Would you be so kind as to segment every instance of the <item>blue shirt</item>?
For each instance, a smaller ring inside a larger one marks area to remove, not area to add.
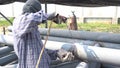
[[[47,15],[44,14],[43,11],[38,11],[40,12],[32,13],[26,13],[14,19],[13,26],[14,42],[14,49],[18,57],[18,68],[35,68],[36,65],[39,57],[39,55],[43,46],[43,44],[41,39],[40,34],[38,30],[38,26],[43,20],[47,20]],[[41,62],[40,60],[39,68],[49,68],[50,60],[50,58],[46,50],[45,49],[42,55]]]

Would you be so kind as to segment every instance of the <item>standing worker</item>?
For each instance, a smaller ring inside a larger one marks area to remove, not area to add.
[[[43,21],[47,20],[47,15],[45,15],[41,9],[41,5],[39,1],[37,0],[28,0],[25,4],[23,8],[23,13],[18,17],[14,19],[13,23],[13,27],[14,43],[14,48],[16,55],[17,53],[18,59],[18,64],[17,68],[35,68],[39,57],[39,55],[43,46],[43,44],[41,40],[39,31],[38,30],[38,25],[42,23]],[[45,50],[42,55],[41,62],[38,68],[49,68],[50,58]]]
[[[41,5],[39,1],[37,0],[28,0],[25,4],[23,8],[23,13],[19,16],[14,19],[13,24],[13,30],[14,44],[14,48],[15,52],[18,57],[18,63],[17,68],[35,68],[40,54],[41,50],[43,47],[43,43],[41,39],[39,30],[38,29],[38,25],[42,23],[47,20],[49,20],[55,17],[55,14],[47,15],[41,10]],[[39,63],[38,68],[49,68],[49,66],[51,59],[49,54],[50,52],[49,50],[45,49],[43,53],[42,52],[42,57],[40,61],[40,65]],[[58,53],[59,53],[58,56],[61,57],[63,56],[61,55],[60,55],[59,51],[53,51],[53,52],[51,51],[51,56],[55,56],[56,58],[57,54]],[[63,55],[65,56],[64,53]]]

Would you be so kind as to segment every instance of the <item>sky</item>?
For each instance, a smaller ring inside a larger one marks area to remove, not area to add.
[[[57,11],[55,12],[58,13],[61,15],[68,16],[66,17],[72,16],[72,15],[71,11],[75,11],[76,16],[79,17],[83,17],[81,16],[87,17],[85,16],[94,17],[98,17],[96,16],[103,17],[114,17],[116,13],[116,7],[111,6],[105,7],[92,7],[94,8],[86,7],[81,7],[71,6],[57,5],[53,4],[49,4],[48,7],[47,12],[50,13]],[[21,14],[24,3],[17,2],[13,2],[15,3],[4,5],[0,5],[0,12],[2,12],[5,16],[9,17],[14,16],[15,17]],[[43,3],[42,6],[42,10],[46,9],[45,8]],[[117,14],[118,15],[120,16],[120,14],[118,11]],[[118,10],[120,11],[119,7]]]

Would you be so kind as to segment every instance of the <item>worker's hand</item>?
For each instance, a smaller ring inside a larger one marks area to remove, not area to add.
[[[51,13],[46,14],[48,15],[48,18],[46,19],[51,20],[54,18],[55,18],[56,14],[55,12]]]
[[[76,46],[73,44],[65,44],[60,48],[69,52],[73,52],[76,51]]]
[[[72,52],[69,52],[63,49],[60,49],[57,53],[57,55],[60,60],[60,61],[65,62],[66,61],[70,61],[74,60],[74,56]]]
[[[68,52],[72,53],[72,54],[74,57],[74,59],[78,59],[78,55],[76,46],[73,44],[65,44],[60,48]]]
[[[59,14],[56,14],[56,15],[52,20],[54,23],[59,24],[60,22],[59,23],[60,17],[59,19]]]

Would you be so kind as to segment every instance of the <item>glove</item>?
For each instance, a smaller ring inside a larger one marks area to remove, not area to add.
[[[53,19],[53,23],[54,22],[57,24],[61,23],[60,22],[59,15],[58,13]]]
[[[53,13],[48,14],[48,20],[51,20],[57,24],[59,24],[59,14],[56,15],[54,11]]]
[[[47,20],[51,20],[55,19],[57,15],[56,16],[54,11],[53,13],[50,13],[46,15],[48,16]],[[42,20],[43,25],[45,22],[46,24],[46,20]],[[54,22],[54,21],[53,20],[53,22]]]
[[[72,44],[65,44],[60,48],[65,50],[71,52],[77,51],[76,50],[76,46]]]
[[[74,60],[74,54],[73,56],[72,52],[69,52],[63,49],[60,49],[57,53],[57,55],[60,60],[60,61],[65,62],[66,61],[70,61]]]
[[[47,14],[48,16],[48,18],[46,19],[51,20],[54,18],[55,18],[56,15],[55,12]]]
[[[74,57],[74,59],[78,59],[77,49],[75,45],[73,44],[65,44],[60,48],[68,52],[71,52]]]
[[[42,20],[42,24],[45,24],[46,22],[46,20]]]

